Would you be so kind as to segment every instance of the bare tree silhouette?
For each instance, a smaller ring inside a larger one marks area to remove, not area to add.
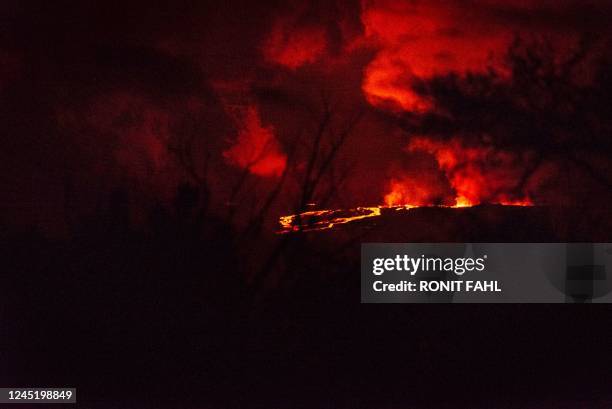
[[[342,148],[346,144],[363,115],[362,109],[355,111],[345,116],[341,116],[339,107],[332,104],[328,95],[322,94],[321,111],[312,115],[318,119],[312,132],[300,131],[288,154],[287,166],[275,187],[271,190],[251,221],[246,231],[250,239],[261,231],[261,226],[273,201],[277,199],[282,188],[288,178],[295,180],[300,188],[297,196],[294,200],[293,211],[296,216],[294,222],[298,233],[301,228],[300,214],[307,210],[313,201],[317,201],[319,205],[324,205],[336,194],[341,183],[348,173],[338,162],[338,156]],[[283,254],[291,258],[291,252],[286,249],[292,245],[298,247],[301,239],[298,235],[283,235],[270,252],[252,278],[251,287],[256,294],[268,275]]]

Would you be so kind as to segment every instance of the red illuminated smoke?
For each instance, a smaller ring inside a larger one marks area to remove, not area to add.
[[[223,156],[232,164],[248,170],[253,174],[266,177],[276,176],[280,176],[284,170],[287,159],[274,135],[274,128],[271,126],[266,126],[262,124],[258,111],[254,106],[249,106],[240,113],[237,119],[238,134],[232,147],[223,152]]]
[[[262,50],[264,57],[268,62],[284,66],[291,69],[295,69],[304,65],[314,63],[325,52],[326,46],[326,32],[323,27],[314,25],[302,26],[296,26],[296,18],[284,17],[278,19],[264,42]]]
[[[503,27],[484,24],[479,21],[470,21],[465,9],[458,4],[420,1],[366,1],[362,13],[362,20],[365,30],[364,37],[378,49],[376,56],[366,68],[364,73],[363,90],[367,100],[373,105],[394,110],[421,111],[431,108],[429,101],[424,100],[412,91],[412,82],[416,79],[427,79],[433,76],[451,72],[464,73],[468,71],[478,71],[486,69],[495,53],[503,53],[512,36],[511,32]]]
[[[525,191],[529,187],[523,187],[517,191],[520,185],[523,172],[531,158],[529,153],[521,154],[495,149],[489,146],[466,146],[458,139],[442,142],[422,137],[414,137],[406,149],[410,152],[423,152],[433,155],[440,169],[444,173],[456,194],[454,205],[458,207],[475,205],[483,203],[495,203],[511,205],[531,205],[532,201]],[[385,197],[386,205],[419,205],[428,204],[428,198],[433,187],[421,180],[405,180],[401,181],[393,180],[390,184],[390,191]]]

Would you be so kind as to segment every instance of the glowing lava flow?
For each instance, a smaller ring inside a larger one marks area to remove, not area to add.
[[[344,224],[354,221],[381,215],[381,206],[376,207],[359,207],[355,209],[341,210],[323,210],[309,211],[294,215],[282,216],[278,219],[282,230],[278,233],[286,233],[294,231],[322,230],[334,227],[335,225]]]
[[[534,204],[531,200],[527,199],[521,200],[513,200],[494,202],[488,203],[494,205],[510,206],[527,207],[534,206]],[[480,205],[482,203],[475,203],[463,196],[457,196],[455,205],[451,206],[442,206],[440,207],[460,208],[471,207]]]
[[[458,197],[455,205],[449,206],[442,205],[432,206],[421,206],[405,205],[389,206],[359,207],[352,209],[324,210],[307,211],[302,213],[292,215],[280,216],[279,223],[281,228],[277,233],[282,234],[305,231],[325,230],[330,229],[336,226],[353,222],[359,220],[381,216],[383,211],[399,211],[420,208],[470,208],[476,206],[472,204],[466,199]],[[527,207],[535,205],[529,201],[513,201],[515,202],[491,203],[491,205],[515,207]]]

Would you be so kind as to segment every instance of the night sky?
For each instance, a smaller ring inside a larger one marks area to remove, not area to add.
[[[0,90],[4,133],[2,155],[3,214],[8,221],[56,233],[66,230],[66,208],[73,217],[88,217],[116,185],[134,192],[133,207],[146,206],[147,196],[167,201],[181,182],[194,183],[205,175],[213,208],[220,212],[231,201],[260,201],[288,169],[274,212],[280,215],[294,210],[308,156],[309,146],[326,109],[333,112],[323,146],[350,126],[350,135],[339,150],[324,183],[334,184],[334,195],[326,195],[324,186],[311,199],[319,205],[341,207],[386,204],[568,203],[573,196],[558,174],[573,174],[579,195],[601,192],[603,187],[582,174],[586,171],[567,167],[567,159],[553,154],[539,161],[538,153],[547,138],[566,151],[559,129],[572,107],[547,107],[545,100],[564,97],[529,94],[517,74],[520,62],[509,63],[511,48],[518,40],[542,59],[540,68],[531,67],[536,75],[559,71],[562,63],[578,56],[570,74],[563,78],[564,96],[601,90],[609,41],[608,19],[612,6],[606,2],[562,1],[481,1],[460,2],[443,1],[285,2],[176,2],[164,5],[145,2],[3,2],[0,47],[2,63]],[[480,94],[481,101],[452,101],[452,90],[439,88],[442,79],[454,78],[464,97],[473,91],[479,78],[495,89]],[[584,119],[600,133],[609,128],[605,111]],[[232,193],[246,170],[248,192]],[[609,166],[597,163],[592,172],[609,174]],[[567,99],[558,104],[603,103]],[[523,170],[534,167],[533,174],[525,184]],[[549,121],[529,128],[534,116]],[[476,104],[488,104],[486,121]],[[545,101],[533,108],[521,105],[525,101]],[[598,162],[588,151],[586,162]],[[521,143],[505,143],[509,137]]]

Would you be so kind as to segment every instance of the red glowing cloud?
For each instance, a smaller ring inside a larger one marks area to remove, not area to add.
[[[265,177],[277,177],[281,175],[285,168],[287,159],[275,137],[273,127],[263,125],[260,118],[258,111],[254,106],[250,106],[242,113],[237,121],[238,129],[238,134],[233,146],[224,152],[223,155],[229,163],[248,170],[253,174]]]
[[[414,137],[406,149],[411,152],[424,152],[434,156],[441,171],[443,171],[456,194],[456,206],[476,205],[482,203],[492,203],[525,205],[532,204],[525,187],[519,187],[523,171],[533,157],[528,151],[523,154],[496,149],[488,145],[467,146],[459,139],[441,142],[423,137]],[[405,185],[399,184],[386,197],[405,189]],[[414,204],[408,202],[400,204]]]
[[[98,140],[98,146],[108,146],[119,168],[137,179],[145,180],[153,175],[160,175],[166,173],[171,164],[166,146],[171,134],[172,120],[171,114],[140,96],[127,92],[117,92],[101,96],[86,108],[85,113],[78,111],[59,112],[59,120],[61,124],[74,130],[79,128],[82,140],[86,137],[96,137],[103,140]],[[79,116],[84,119],[77,123]],[[85,144],[90,141],[81,141]]]
[[[439,183],[434,175],[430,173],[418,176],[405,176],[398,178],[392,178],[389,183],[388,192],[384,197],[384,203],[388,206],[425,206],[435,204],[446,204],[449,202],[445,200],[445,193],[442,189],[438,188]]]
[[[294,19],[290,18],[283,18],[277,20],[274,26],[270,32],[263,46],[263,55],[267,62],[284,66],[291,69],[296,69],[306,64],[311,64],[317,61],[326,50],[326,33],[324,28],[319,26],[314,26],[296,27]]]
[[[364,37],[378,49],[376,56],[366,68],[363,83],[363,90],[368,101],[373,105],[408,111],[421,111],[430,108],[430,103],[414,93],[411,86],[414,79],[424,79],[451,72],[462,73],[485,70],[492,60],[492,55],[503,53],[513,34],[501,26],[485,25],[479,22],[471,22],[464,9],[457,5],[446,4],[443,8],[439,2],[409,1],[373,1],[365,3],[362,13],[362,20],[365,30]]]

